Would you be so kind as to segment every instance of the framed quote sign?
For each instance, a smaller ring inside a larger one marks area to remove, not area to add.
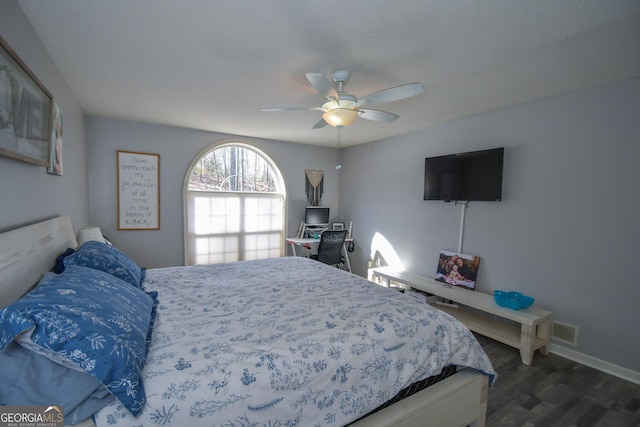
[[[159,155],[153,154],[123,151],[117,150],[118,207],[118,230],[156,230],[160,229],[160,186]]]

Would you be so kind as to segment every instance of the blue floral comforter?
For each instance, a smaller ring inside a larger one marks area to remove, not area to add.
[[[148,270],[143,286],[146,291],[158,291],[160,301],[152,341],[143,375],[147,401],[142,414],[136,419],[116,400],[95,416],[97,427],[120,426],[340,426],[357,419],[383,403],[411,383],[436,374],[446,365],[468,366],[493,377],[495,373],[488,358],[472,334],[459,322],[447,314],[395,291],[375,285],[362,278],[301,256],[192,267],[173,267]]]

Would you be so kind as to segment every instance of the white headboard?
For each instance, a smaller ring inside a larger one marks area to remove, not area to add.
[[[50,270],[54,267],[57,256],[64,252],[68,248],[75,248],[77,244],[70,216],[62,216],[23,227],[0,234],[0,308],[7,306],[19,298],[39,281],[44,273]]]

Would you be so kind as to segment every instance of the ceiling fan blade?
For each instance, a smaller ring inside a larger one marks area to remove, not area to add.
[[[387,123],[395,121],[399,116],[392,113],[377,110],[365,109],[359,109],[359,117],[369,120],[381,122],[387,122]]]
[[[411,83],[382,90],[359,99],[358,101],[360,105],[391,102],[404,99],[424,93],[425,89],[421,83]]]
[[[325,127],[328,123],[322,118],[313,126],[313,129],[317,129]]]
[[[284,111],[305,110],[316,110],[320,111],[322,109],[319,107],[269,107],[265,108],[261,108],[260,111],[264,111],[268,112],[275,111]]]
[[[311,84],[319,93],[325,97],[328,97],[330,94],[337,97],[337,92],[331,83],[326,77],[321,74],[309,72],[305,74],[308,80]]]

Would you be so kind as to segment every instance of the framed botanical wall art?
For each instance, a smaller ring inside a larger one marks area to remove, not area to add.
[[[49,146],[53,98],[51,94],[4,40],[0,36],[0,154],[12,158],[37,165],[48,166],[50,158]]]
[[[51,132],[49,164],[47,168],[47,173],[63,176],[63,165],[62,158],[63,154],[62,150],[63,128],[63,119],[62,110],[54,102],[52,110],[52,127]]]

